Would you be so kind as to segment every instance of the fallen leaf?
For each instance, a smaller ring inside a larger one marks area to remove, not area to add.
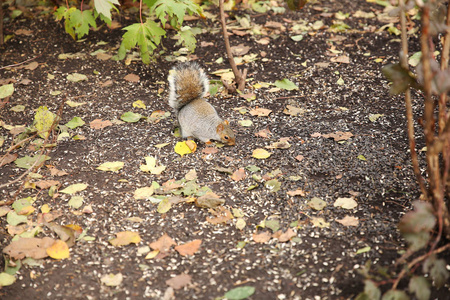
[[[35,61],[33,62],[32,62],[28,64],[23,66],[24,69],[31,70],[35,70],[39,65],[39,63]]]
[[[57,187],[61,185],[62,184],[58,181],[54,180],[42,180],[35,183],[37,188],[43,189],[47,189],[53,186],[57,186]]]
[[[3,249],[3,253],[5,253],[14,259],[22,259],[26,257],[30,257],[36,259],[41,259],[47,257],[48,255],[46,251],[47,248],[54,244],[55,240],[48,237],[41,238],[43,239],[37,238],[21,238],[17,240],[13,241],[7,246]]]
[[[137,113],[130,112],[126,112],[122,114],[120,118],[122,120],[129,123],[134,123],[139,121],[139,120],[144,117],[141,114]]]
[[[167,213],[171,208],[171,204],[169,200],[169,198],[165,198],[159,202],[157,209],[157,212],[161,214]]]
[[[314,227],[325,228],[329,228],[330,224],[331,223],[326,222],[323,218],[319,217],[311,217],[311,219],[310,220]]]
[[[175,247],[175,250],[182,256],[194,255],[199,249],[202,242],[200,239],[198,239],[184,244],[183,245],[179,245]]]
[[[5,272],[1,272],[3,273],[0,273],[0,287],[3,287],[8,286],[13,284],[16,280],[15,276],[9,274]]]
[[[350,59],[349,56],[343,55],[341,56],[333,57],[329,60],[332,62],[343,63],[348,64],[350,63]]]
[[[140,78],[138,75],[133,74],[129,74],[127,75],[126,75],[123,79],[127,81],[136,83],[139,82]]]
[[[246,177],[245,169],[244,168],[240,168],[234,172],[230,177],[231,179],[235,181],[239,181],[245,179]]]
[[[287,105],[285,109],[283,111],[284,114],[294,116],[300,115],[304,114],[305,110],[306,109],[296,107],[291,105]]]
[[[345,226],[358,226],[359,224],[359,219],[355,217],[351,216],[346,216],[342,219],[338,219],[335,221]]]
[[[254,294],[255,290],[255,287],[249,286],[242,286],[233,289],[225,293],[224,297],[227,299],[232,300],[237,300],[246,299]]]
[[[123,168],[124,164],[124,162],[118,161],[114,161],[112,162],[106,162],[97,167],[96,169],[104,171],[107,171],[116,172]]]
[[[145,157],[146,164],[140,166],[140,170],[144,172],[148,172],[152,174],[157,175],[161,174],[166,168],[164,165],[156,166],[156,158],[152,156],[147,156],[149,157]]]
[[[120,273],[115,274],[111,273],[110,274],[106,274],[101,277],[101,282],[107,286],[117,286],[121,284],[123,280],[123,275]]]
[[[177,290],[182,288],[190,284],[191,284],[191,276],[187,274],[180,274],[170,279],[166,280],[166,284],[173,288]]]
[[[264,159],[270,157],[271,153],[266,150],[261,148],[256,148],[258,149],[253,150],[252,156],[255,158],[260,159]]]
[[[132,106],[138,108],[146,109],[146,106],[142,100],[138,100],[134,102],[133,102]]]
[[[15,153],[13,154],[7,153],[7,154],[0,158],[0,167],[2,167],[2,166],[10,163],[16,160],[18,156],[19,155]]]
[[[290,228],[288,228],[284,233],[280,231],[275,232],[272,236],[273,237],[279,240],[279,242],[286,242],[290,240],[295,236],[296,236],[296,233]]]
[[[151,185],[150,187],[145,187],[136,189],[134,193],[134,198],[135,200],[146,199],[150,198],[153,194],[154,193],[154,189]]]
[[[86,189],[88,185],[83,183],[79,183],[77,184],[73,184],[58,192],[68,194],[73,194],[82,191]]]
[[[355,136],[350,132],[346,132],[338,131],[335,133],[323,134],[322,136],[325,138],[332,138],[336,141],[347,140],[352,137]]]
[[[255,232],[252,237],[253,237],[253,240],[257,243],[265,243],[269,241],[271,239],[272,235],[267,231],[257,234]]]
[[[154,250],[158,250],[163,253],[166,252],[168,252],[172,246],[176,245],[176,242],[166,234],[162,235],[157,241],[150,243],[149,246]]]
[[[188,140],[190,141],[185,141],[177,142],[177,144],[175,146],[174,151],[181,156],[183,156],[186,154],[192,153],[196,151],[196,144],[194,141]]]
[[[357,207],[357,202],[352,198],[337,198],[337,199],[334,203],[334,207],[341,207],[345,209],[353,209]]]
[[[72,73],[74,74],[70,74],[67,76],[67,80],[73,82],[77,82],[81,81],[88,80],[87,76],[83,74],[77,73]]]
[[[290,196],[299,196],[303,197],[306,196],[306,192],[304,190],[298,189],[293,191],[289,191],[286,193]]]
[[[226,200],[221,199],[219,196],[212,192],[207,192],[206,194],[200,197],[195,200],[195,204],[197,207],[204,208],[214,208],[224,204]]]
[[[141,240],[139,233],[131,231],[125,231],[116,233],[117,237],[110,240],[108,241],[114,246],[121,246],[128,245],[132,243],[136,244],[140,242]]]
[[[90,128],[95,129],[102,129],[106,127],[111,126],[113,125],[111,121],[108,120],[96,119],[90,122]]]
[[[56,240],[51,246],[46,249],[46,251],[49,256],[54,259],[62,259],[69,258],[70,254],[68,245],[64,241],[60,240]]]
[[[275,142],[270,145],[265,147],[265,148],[272,149],[287,149],[291,147],[291,146],[288,141],[279,141]]]
[[[267,138],[268,138],[271,133],[269,129],[265,128],[267,129],[260,130],[259,132],[255,133],[255,135],[260,137]]]
[[[314,197],[307,203],[308,205],[308,206],[318,211],[323,209],[327,205],[325,201],[319,198],[315,197]]]
[[[253,125],[253,122],[252,121],[247,119],[248,120],[240,120],[239,119],[238,124],[244,127],[249,127]]]
[[[279,191],[281,187],[281,183],[276,179],[272,179],[267,181],[266,181],[264,185],[270,192],[275,192]]]
[[[276,80],[274,84],[277,87],[282,89],[291,90],[297,90],[299,89],[297,85],[288,79],[284,78],[286,79],[280,80]]]
[[[82,205],[84,200],[82,196],[72,196],[72,198],[68,201],[68,205],[73,208],[76,209],[80,208]]]
[[[269,116],[272,111],[273,110],[262,108],[256,108],[252,110],[251,109],[249,113],[253,116]]]
[[[207,147],[203,149],[202,152],[202,153],[207,154],[214,154],[218,152],[218,149],[214,147]]]
[[[304,157],[303,155],[297,155],[295,158],[296,160],[301,161],[305,158]]]
[[[223,223],[225,223],[234,218],[231,212],[227,209],[221,206],[216,209],[217,210],[210,209],[209,211],[213,213],[216,216],[214,217],[206,217],[206,221],[212,224],[217,225]]]
[[[236,220],[236,224],[235,225],[237,229],[242,230],[245,228],[246,224],[245,220],[243,218],[239,218]]]
[[[197,179],[197,173],[195,169],[191,169],[185,176],[185,179],[188,180],[188,181]]]

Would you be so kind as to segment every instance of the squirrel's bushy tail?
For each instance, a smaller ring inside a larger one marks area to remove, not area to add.
[[[187,104],[196,99],[204,97],[209,90],[209,81],[203,69],[195,62],[187,62],[176,65],[171,71],[168,78],[169,84],[169,104],[174,110],[179,110]]]

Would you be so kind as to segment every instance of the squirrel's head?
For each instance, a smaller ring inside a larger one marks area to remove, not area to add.
[[[217,132],[219,135],[221,139],[221,142],[227,145],[231,146],[235,145],[235,135],[232,129],[230,128],[229,123],[227,120],[225,120],[217,126]]]

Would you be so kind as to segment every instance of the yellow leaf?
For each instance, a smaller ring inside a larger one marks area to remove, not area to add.
[[[139,108],[146,109],[146,105],[142,102],[144,101],[138,100],[134,102],[133,103],[133,107]]]
[[[266,150],[261,148],[258,148],[254,150],[252,154],[253,157],[259,159],[264,159],[270,157],[271,153]]]
[[[155,250],[150,252],[146,255],[145,259],[152,259],[156,257],[160,252],[159,250]]]
[[[109,242],[114,246],[120,246],[127,245],[133,243],[137,244],[142,240],[137,232],[128,231],[124,231],[122,232],[118,232],[116,235],[118,236],[115,238],[110,240]]]
[[[65,241],[60,240],[56,240],[53,244],[53,245],[46,249],[47,254],[52,258],[57,259],[63,259],[68,258],[70,257],[69,248]]]
[[[147,187],[139,188],[135,191],[134,196],[135,200],[146,199],[153,195],[154,189],[151,185],[150,187]]]
[[[98,169],[104,171],[111,171],[115,172],[123,168],[124,164],[124,162],[116,161],[112,162],[106,162],[102,164],[95,169]]]
[[[48,204],[44,204],[43,206],[42,204],[41,211],[42,213],[46,213],[50,212],[51,209]]]
[[[164,198],[158,205],[157,211],[159,212],[157,213],[163,214],[167,212],[171,209],[171,203],[169,202],[169,198]]]
[[[196,143],[193,141],[192,140],[188,140],[188,141],[177,142],[177,143],[174,148],[175,152],[181,156],[194,152],[195,152],[196,148]]]

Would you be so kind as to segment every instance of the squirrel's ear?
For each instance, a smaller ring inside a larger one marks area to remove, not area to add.
[[[229,125],[229,124],[228,120],[224,120],[223,123],[225,125]]]
[[[224,130],[224,126],[223,123],[220,123],[217,127],[217,131],[219,132]]]

